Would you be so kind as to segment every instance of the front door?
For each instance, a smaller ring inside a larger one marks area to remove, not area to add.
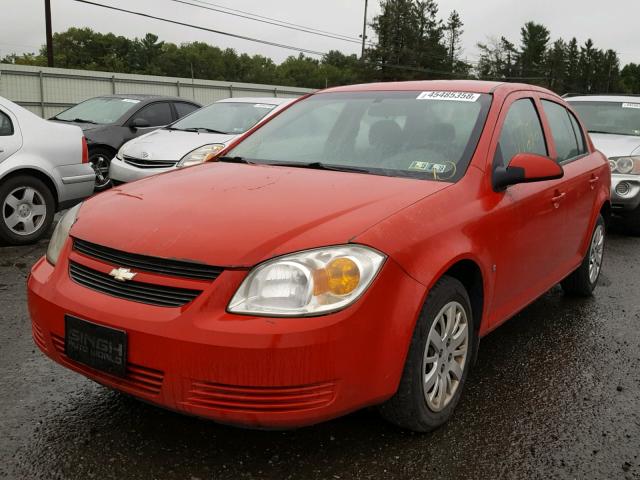
[[[567,193],[564,179],[512,185],[503,191],[492,193],[490,218],[494,233],[494,293],[491,306],[490,324],[494,324],[499,319],[505,319],[516,313],[560,279],[561,272],[565,271],[569,253],[564,238],[566,231],[566,205]],[[539,103],[531,93],[519,92],[508,97],[502,110],[490,152],[493,157],[493,167],[501,165],[508,166],[514,156],[520,153],[533,153],[545,156],[554,156],[553,146],[546,137],[539,111]]]

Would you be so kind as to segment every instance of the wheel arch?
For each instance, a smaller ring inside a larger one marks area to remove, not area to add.
[[[480,265],[474,260],[470,258],[460,258],[450,264],[442,274],[438,276],[438,279],[445,275],[456,279],[462,283],[466,290],[469,296],[474,322],[474,328],[476,335],[479,335],[484,316],[485,298],[486,291],[484,277]]]
[[[103,149],[108,150],[112,153],[113,151],[114,157],[118,150],[111,145],[104,143],[92,143],[88,145],[89,154],[90,152],[91,154],[91,150],[99,149]]]
[[[54,198],[56,210],[60,201],[59,192],[55,182],[47,173],[39,169],[31,167],[25,167],[23,168],[17,168],[8,172],[0,178],[0,183],[1,183],[11,178],[22,175],[30,175],[42,181],[50,190]]]

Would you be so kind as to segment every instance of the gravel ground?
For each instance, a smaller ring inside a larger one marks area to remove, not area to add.
[[[24,285],[30,267],[46,250],[46,241],[30,247],[0,247],[0,321],[4,332],[0,337],[0,478],[33,479],[197,479],[288,478],[321,479],[381,478],[480,479],[640,479],[640,275],[640,239],[611,234],[601,282],[594,299],[566,299],[559,288],[555,288],[481,342],[479,359],[455,416],[447,425],[432,434],[420,435],[400,431],[382,421],[373,410],[365,410],[328,423],[287,432],[251,431],[228,427],[155,408],[98,385],[47,360],[32,343]]]

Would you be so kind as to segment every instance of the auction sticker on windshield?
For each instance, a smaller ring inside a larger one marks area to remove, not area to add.
[[[629,108],[640,109],[640,103],[623,103],[622,106],[622,108]]]
[[[473,102],[477,101],[481,94],[475,93],[466,92],[446,91],[426,91],[419,94],[417,98],[419,100],[437,100],[452,101],[469,102]]]
[[[276,105],[268,104],[255,104],[254,107],[256,108],[273,109],[275,106]]]
[[[135,104],[140,103],[140,100],[138,100],[125,98],[121,100],[124,102],[130,103],[134,103]]]

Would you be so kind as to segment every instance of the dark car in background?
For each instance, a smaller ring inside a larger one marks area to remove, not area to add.
[[[75,124],[81,127],[87,140],[89,151],[89,160],[96,173],[96,190],[101,190],[110,186],[109,165],[111,160],[122,145],[129,140],[169,124],[201,107],[199,103],[181,98],[156,95],[128,94],[98,96],[84,101],[54,116],[51,120]]]

